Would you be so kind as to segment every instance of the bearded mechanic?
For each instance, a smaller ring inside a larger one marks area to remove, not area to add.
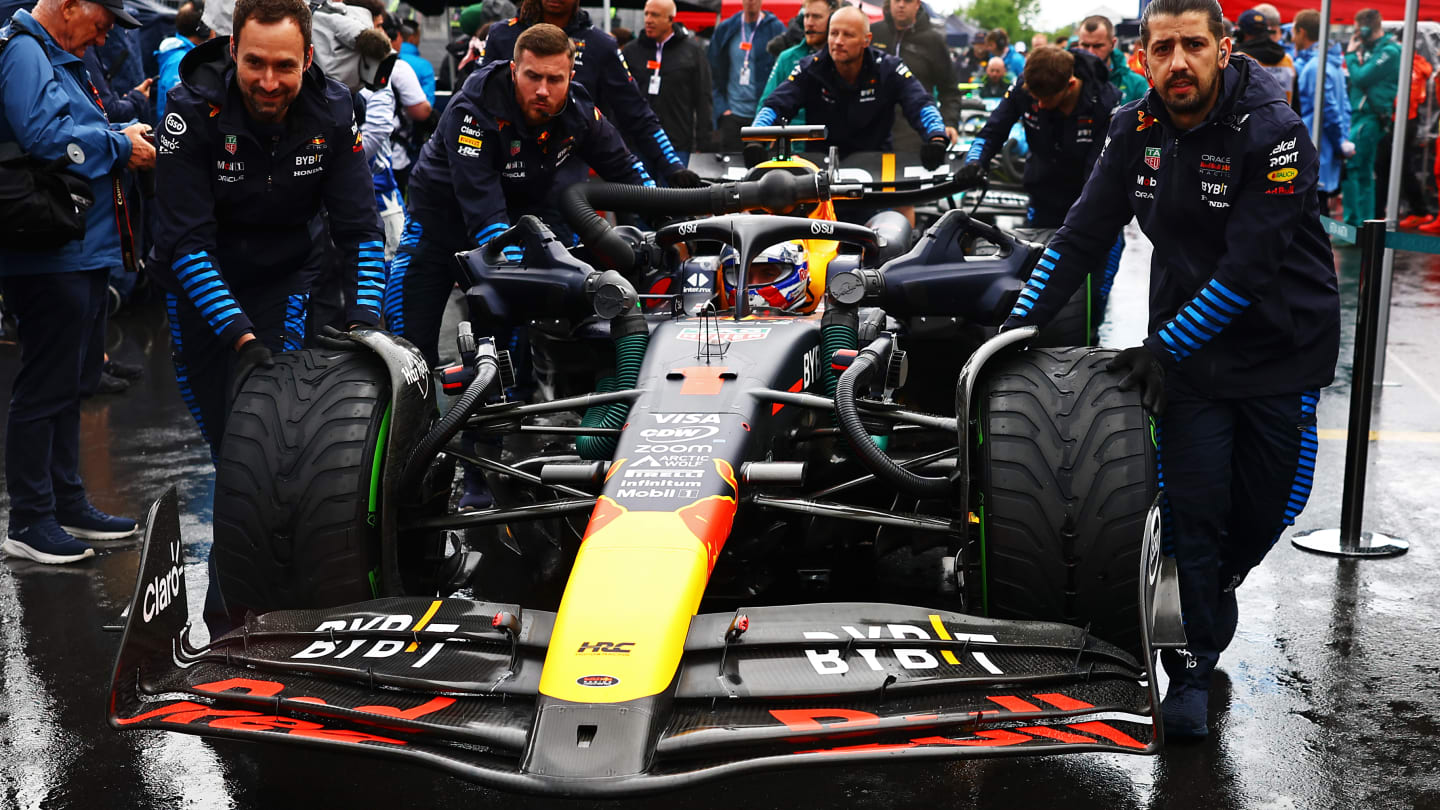
[[[235,390],[253,369],[272,366],[271,352],[299,348],[303,341],[310,282],[324,258],[320,210],[328,210],[331,237],[347,258],[344,283],[349,324],[377,325],[384,284],[383,241],[368,167],[354,120],[354,106],[348,89],[313,65],[310,10],[303,0],[239,0],[234,9],[233,37],[212,39],[187,53],[180,66],[181,84],[170,92],[158,135],[156,215],[153,255],[149,267],[166,290],[175,368],[182,395],[216,457]]]
[[[483,246],[525,215],[535,214],[568,243],[571,233],[555,206],[560,191],[569,185],[563,177],[572,164],[587,162],[606,181],[653,186],[641,163],[626,147],[617,130],[595,106],[585,88],[574,82],[575,45],[563,30],[544,23],[526,30],[515,43],[515,62],[491,62],[474,73],[448,105],[435,135],[424,147],[411,180],[409,214],[385,292],[385,314],[388,328],[414,343],[432,365],[438,364],[438,340],[442,313],[456,279],[454,253]]]
[[[1126,389],[1139,387],[1145,406],[1158,417],[1154,432],[1166,506],[1166,544],[1178,563],[1187,648],[1161,654],[1170,683],[1162,707],[1165,732],[1172,737],[1205,737],[1210,676],[1238,621],[1235,590],[1302,510],[1310,492],[1317,449],[1315,418],[1318,389],[1332,380],[1339,344],[1339,301],[1331,248],[1319,220],[1316,153],[1305,126],[1285,101],[1285,91],[1248,57],[1232,55],[1216,0],[1154,0],[1141,17],[1141,61],[1153,86],[1145,97],[1117,111],[1097,166],[1028,282],[1003,328],[1048,323],[1133,215],[1154,245],[1151,268],[1149,337],[1110,362]]]
[[[555,206],[575,164],[589,164],[606,181],[654,186],[639,159],[629,152],[617,131],[595,106],[585,88],[574,82],[576,49],[568,34],[556,26],[542,23],[529,28],[515,41],[514,62],[491,62],[472,74],[447,107],[434,136],[425,144],[412,176],[407,221],[385,290],[385,316],[389,329],[414,343],[432,366],[438,364],[438,341],[444,307],[457,278],[454,253],[485,245],[526,214],[538,215],[568,245],[573,235]],[[487,506],[491,499],[478,470],[467,465],[461,509]],[[524,324],[485,324],[501,334]],[[508,259],[523,259],[516,246],[503,249]]]
[[[523,0],[519,16],[491,26],[485,44],[481,64],[509,62],[515,55],[519,36],[537,24],[549,24],[561,28],[575,44],[574,81],[585,88],[592,103],[616,122],[650,167],[671,186],[689,188],[702,186],[700,178],[681,161],[657,116],[635,82],[614,38],[592,25],[588,13],[579,8],[579,0]],[[574,183],[585,180],[584,164],[575,160],[565,175]]]

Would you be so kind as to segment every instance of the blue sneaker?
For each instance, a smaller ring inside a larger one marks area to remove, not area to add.
[[[27,524],[10,523],[8,538],[0,547],[7,556],[27,559],[46,564],[61,564],[75,562],[94,555],[94,550],[66,532],[52,515]]]
[[[99,510],[86,500],[65,509],[57,507],[55,516],[61,527],[75,537],[92,540],[114,540],[126,538],[136,533],[138,527],[135,520],[109,515]]]
[[[1167,739],[1199,739],[1208,736],[1207,714],[1209,694],[1208,690],[1172,682],[1166,696],[1161,705],[1161,709],[1164,731]]]

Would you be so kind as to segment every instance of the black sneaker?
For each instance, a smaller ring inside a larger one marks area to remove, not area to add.
[[[65,531],[53,516],[47,516],[33,522],[21,525],[12,522],[9,528],[9,536],[0,547],[7,556],[27,559],[46,564],[61,564],[75,562],[94,555],[94,550]]]
[[[143,365],[127,363],[112,358],[106,361],[103,367],[103,372],[113,377],[125,380],[132,380],[140,378],[143,374]]]
[[[113,516],[100,511],[86,500],[77,505],[63,509],[57,507],[55,518],[63,529],[76,537],[91,540],[111,540],[124,539],[136,533],[138,527],[136,521],[128,518]]]
[[[96,391],[97,394],[114,394],[123,392],[129,389],[130,384],[127,380],[119,378],[103,371],[102,372]]]

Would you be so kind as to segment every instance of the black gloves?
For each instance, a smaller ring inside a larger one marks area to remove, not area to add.
[[[757,142],[749,142],[744,145],[743,150],[744,162],[747,169],[751,168],[769,159],[769,151],[765,145]]]
[[[258,339],[253,339],[243,344],[237,351],[237,356],[231,382],[231,402],[233,403],[251,373],[258,368],[273,368],[274,362],[270,350]]]
[[[671,187],[678,188],[698,188],[706,185],[695,172],[686,168],[684,168],[673,172],[667,177],[667,181]]]
[[[944,165],[946,160],[945,155],[948,142],[944,137],[932,139],[922,145],[920,153],[922,166],[928,171],[933,171]]]
[[[1164,370],[1159,360],[1150,350],[1143,346],[1137,346],[1123,350],[1108,363],[1106,370],[1124,374],[1118,385],[1122,391],[1139,389],[1145,408],[1155,415],[1162,414],[1166,403],[1164,387]]]
[[[981,185],[985,181],[986,173],[985,166],[977,161],[972,161],[964,164],[956,174],[956,180],[964,183],[968,186],[972,187]]]

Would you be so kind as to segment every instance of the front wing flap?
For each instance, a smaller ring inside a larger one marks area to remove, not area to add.
[[[1151,654],[1144,663],[1075,627],[1046,623],[1001,621],[901,605],[858,603],[795,605],[696,616],[691,625],[679,669],[667,694],[647,699],[643,712],[664,712],[644,768],[638,772],[569,777],[526,769],[538,746],[605,747],[611,734],[634,733],[634,722],[607,723],[606,716],[624,716],[627,704],[571,704],[584,719],[574,735],[534,735],[538,707],[556,702],[537,693],[555,614],[463,599],[389,598],[324,610],[272,612],[198,650],[190,647],[174,491],[151,509],[137,592],[113,678],[108,715],[111,726],[304,744],[403,758],[502,789],[567,796],[622,796],[673,789],[723,775],[772,768],[890,758],[950,758],[1090,751],[1153,753],[1159,744]]]

